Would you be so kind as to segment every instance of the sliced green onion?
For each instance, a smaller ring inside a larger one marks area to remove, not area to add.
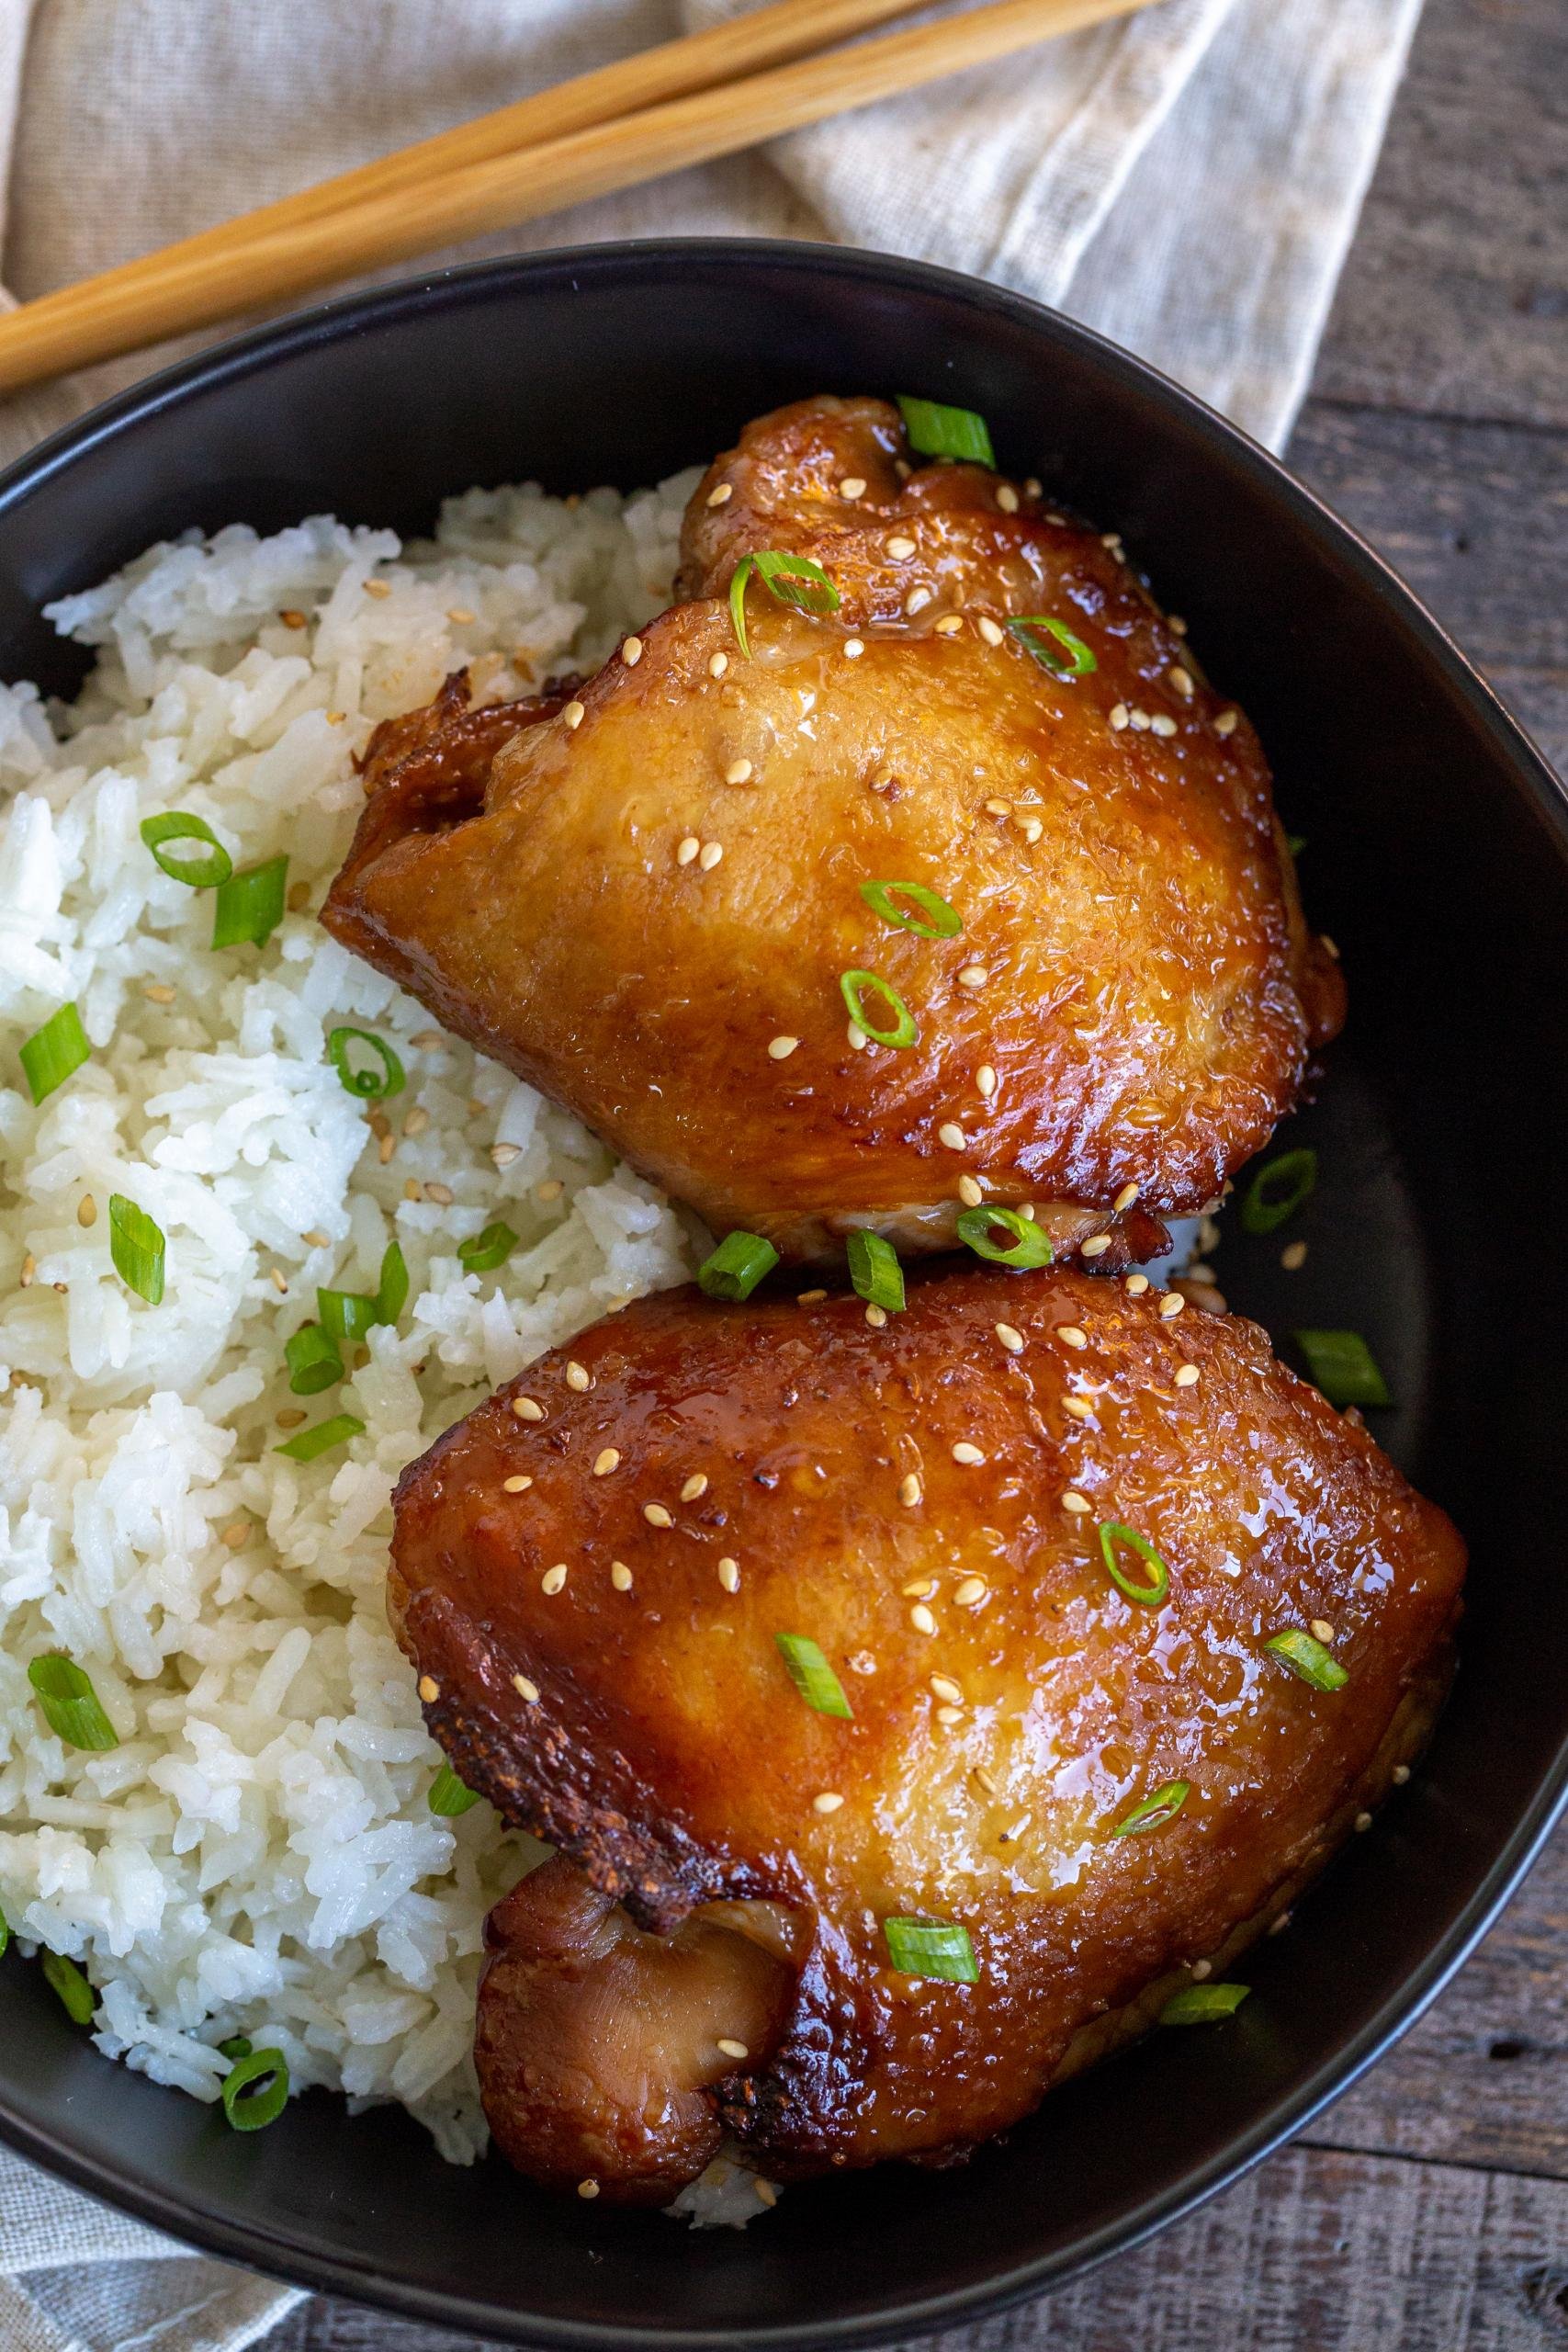
[[[896,1250],[883,1237],[858,1228],[848,1236],[847,1253],[852,1287],[860,1297],[889,1312],[901,1312],[906,1306],[905,1279]]]
[[[382,1099],[401,1091],[405,1084],[405,1072],[397,1053],[378,1035],[350,1025],[338,1025],[330,1032],[326,1047],[345,1091],[364,1100]],[[379,1057],[381,1068],[351,1067],[348,1046],[354,1041],[359,1042]]]
[[[438,1816],[451,1818],[461,1816],[480,1801],[478,1793],[468,1788],[449,1765],[444,1764],[432,1785],[428,1801],[430,1813]]]
[[[96,1993],[82,1970],[69,1958],[46,1949],[40,1955],[40,1968],[45,1980],[55,1993],[73,2022],[83,2026],[91,2023],[96,2006]]]
[[[277,1453],[302,1463],[308,1463],[363,1432],[366,1425],[355,1416],[344,1412],[305,1430],[273,1450]]]
[[[1130,1600],[1144,1606],[1157,1606],[1168,1595],[1169,1577],[1166,1564],[1156,1547],[1138,1532],[1121,1522],[1103,1522],[1098,1528],[1099,1540],[1106,1570],[1121,1592]],[[1131,1548],[1146,1564],[1152,1574],[1145,1584],[1128,1575],[1117,1559],[1117,1547],[1123,1544]]]
[[[407,1302],[411,1285],[409,1273],[400,1244],[394,1238],[384,1253],[379,1274],[377,1299],[377,1322],[396,1325]]]
[[[780,1632],[774,1639],[793,1683],[807,1705],[821,1714],[852,1721],[853,1713],[839,1679],[818,1643],[811,1638]]]
[[[10,1938],[10,1928],[3,1911],[0,1911],[0,1957],[3,1957],[9,1945]]]
[[[111,1261],[128,1287],[152,1306],[158,1306],[164,1298],[165,1283],[165,1236],[155,1221],[133,1201],[116,1193],[109,1199],[109,1231]]]
[[[1318,1639],[1303,1628],[1291,1627],[1267,1640],[1265,1648],[1277,1656],[1296,1676],[1322,1691],[1335,1691],[1349,1681],[1348,1672]]]
[[[196,815],[169,812],[146,818],[140,826],[141,836],[161,870],[172,879],[196,889],[218,887],[226,882],[232,873],[232,861],[209,825]],[[172,840],[198,840],[209,845],[211,854],[183,859],[165,854],[160,844]]]
[[[284,916],[288,854],[280,854],[259,865],[231,875],[218,886],[211,945],[215,950],[243,943],[264,944]]]
[[[49,1020],[20,1045],[19,1058],[35,1104],[39,1104],[90,1057],[91,1051],[74,1002],[62,1005]]]
[[[1393,1401],[1383,1375],[1360,1333],[1351,1330],[1297,1330],[1292,1336],[1306,1359],[1310,1378],[1330,1403],[1338,1407],[1356,1406],[1389,1407]]]
[[[1059,619],[1049,616],[1019,616],[1009,620],[1006,628],[1041,665],[1059,678],[1076,678],[1093,673],[1098,667],[1097,658],[1089,647]],[[1042,638],[1041,631],[1062,647],[1067,658],[1063,661]]]
[[[336,1341],[317,1324],[306,1324],[286,1341],[285,1355],[290,1376],[289,1386],[292,1394],[302,1396],[315,1395],[336,1383],[344,1375],[342,1356]]]
[[[1317,1182],[1318,1161],[1316,1151],[1305,1146],[1284,1154],[1266,1164],[1254,1177],[1241,1204],[1241,1222],[1247,1233],[1258,1235],[1271,1232],[1292,1216],[1312,1194]]]
[[[996,461],[987,422],[978,413],[912,396],[897,396],[911,447],[920,455],[970,461],[993,469]]]
[[[220,2097],[229,2122],[237,2131],[247,2132],[265,2128],[280,2115],[288,2102],[289,2088],[288,2068],[282,2052],[276,2049],[254,2050],[237,2062],[222,2084]]]
[[[919,1029],[898,992],[878,975],[865,970],[850,970],[840,974],[840,987],[851,1018],[870,1040],[884,1046],[908,1047],[919,1043]],[[863,994],[868,989],[880,994],[891,1016],[891,1026],[879,1029],[863,1009]]]
[[[963,930],[962,919],[949,902],[924,885],[913,881],[873,880],[860,884],[861,897],[886,923],[928,939],[957,936]],[[911,900],[926,920],[893,903],[895,892]]]
[[[839,591],[822,567],[809,557],[779,550],[759,550],[743,557],[731,577],[728,600],[733,629],[744,655],[750,657],[745,622],[745,599],[748,584],[753,574],[761,580],[775,600],[818,616],[839,610],[841,601]]]
[[[1136,1805],[1113,1829],[1111,1834],[1118,1838],[1143,1834],[1162,1826],[1176,1816],[1184,1804],[1190,1791],[1190,1783],[1179,1780],[1163,1785]]]
[[[222,2041],[216,2045],[219,2054],[227,2057],[231,2064],[252,2055],[253,2044],[246,2037],[237,2036]]]
[[[504,1221],[494,1221],[478,1235],[459,1243],[457,1250],[458,1261],[468,1272],[488,1272],[501,1266],[517,1245],[520,1237]]]
[[[118,1747],[118,1737],[102,1706],[88,1675],[69,1657],[57,1654],[36,1657],[28,1668],[28,1679],[51,1730],[69,1747],[102,1753]]]
[[[321,1326],[333,1340],[358,1342],[378,1324],[395,1324],[407,1300],[411,1282],[400,1245],[394,1239],[384,1252],[377,1294],[367,1295],[319,1287],[317,1296]]]
[[[979,1973],[967,1930],[960,1924],[905,1917],[889,1917],[882,1923],[892,1964],[899,1973],[920,1977],[970,1984],[977,1982]]]
[[[984,1204],[963,1211],[955,1221],[958,1237],[983,1260],[1014,1268],[1038,1268],[1052,1262],[1053,1251],[1048,1236],[1038,1225],[1013,1209],[998,1204]],[[998,1227],[1015,1237],[1009,1247],[998,1246],[993,1236]]]
[[[1249,1994],[1250,1987],[1235,1983],[1217,1984],[1205,1983],[1188,1985],[1177,1992],[1161,2011],[1158,2022],[1163,2026],[1184,2026],[1217,2021],[1234,2015]]]
[[[709,1296],[734,1302],[747,1300],[768,1272],[778,1263],[778,1252],[766,1239],[739,1228],[727,1235],[698,1270],[698,1286]]]

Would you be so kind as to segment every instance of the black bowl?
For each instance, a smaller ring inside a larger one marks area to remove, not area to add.
[[[1029,2295],[1136,2239],[1235,2176],[1338,2093],[1431,1999],[1517,1883],[1559,1810],[1568,1775],[1568,1586],[1560,1570],[1568,1296],[1552,1172],[1568,1161],[1568,1078],[1544,1041],[1567,1035],[1568,816],[1561,788],[1485,687],[1378,560],[1238,433],[1132,359],[1027,300],[937,271],[876,256],[791,245],[697,243],[598,248],[445,274],[290,320],[158,379],[73,427],[0,482],[0,673],[72,690],[80,663],[38,617],[46,600],[95,581],[162,535],[242,519],[270,528],[315,511],[420,529],[446,492],[532,476],[554,489],[643,482],[722,447],[751,413],[812,390],[918,390],[984,411],[1003,462],[1122,535],[1218,682],[1247,704],[1271,754],[1314,917],[1342,944],[1353,1012],[1320,1098],[1291,1128],[1321,1147],[1325,1181],[1298,1227],[1312,1247],[1303,1272],[1280,1271],[1278,1242],[1225,1241],[1224,1289],[1271,1327],[1349,1324],[1366,1331],[1398,1398],[1378,1434],[1467,1532],[1474,1553],[1461,1675],[1427,1764],[1247,1971],[1255,1996],[1225,2028],[1156,2037],[1051,2098],[1036,2119],[963,2168],[938,2175],[897,2168],[794,2192],[749,2232],[690,2234],[666,2221],[543,2199],[500,2166],[450,2170],[406,2118],[309,2096],[263,2135],[234,2136],[217,2114],[104,2063],[15,1954],[0,1972],[0,2130],[22,2152],[175,2235],[289,2278],[493,2337],[578,2346],[859,2344],[952,2322]]]

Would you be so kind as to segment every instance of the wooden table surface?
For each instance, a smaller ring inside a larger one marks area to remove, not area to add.
[[[1493,681],[1562,773],[1568,774],[1568,0],[1428,0],[1290,459],[1295,470],[1382,551]],[[1532,2352],[1568,2346],[1568,1824],[1498,1926],[1423,2022],[1299,2142],[1146,2246],[1000,2320],[932,2340],[938,2352]],[[464,2340],[317,2298],[269,2341],[269,2352],[451,2352]]]

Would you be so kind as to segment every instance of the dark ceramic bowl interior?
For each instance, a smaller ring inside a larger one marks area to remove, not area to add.
[[[287,322],[159,379],[73,428],[0,484],[0,673],[70,692],[80,667],[38,616],[46,600],[91,582],[162,535],[242,519],[271,528],[315,511],[419,530],[446,492],[533,476],[551,489],[640,484],[724,447],[751,414],[813,390],[916,390],[984,411],[1003,463],[1120,533],[1217,681],[1248,707],[1272,758],[1312,915],[1343,947],[1352,1014],[1316,1100],[1285,1132],[1319,1146],[1324,1181],[1293,1232],[1311,1244],[1303,1272],[1281,1272],[1279,1243],[1228,1234],[1220,1259],[1225,1293],[1282,1339],[1295,1324],[1359,1327],[1386,1368],[1397,1402],[1374,1426],[1410,1476],[1450,1510],[1474,1547],[1461,1674],[1427,1764],[1245,1970],[1255,1996],[1225,2028],[1157,2036],[1051,2098],[1033,2121],[954,2171],[888,2170],[793,2192],[750,2231],[692,2234],[663,2220],[546,2200],[498,2165],[450,2170],[407,2119],[310,2095],[261,2135],[102,2061],[17,1953],[0,1966],[0,2129],[21,2151],[180,2236],[285,2276],[497,2337],[570,2346],[847,2345],[918,2330],[1019,2299],[1128,2244],[1235,2174],[1338,2092],[1428,2001],[1516,1883],[1555,1814],[1568,1772],[1568,1584],[1559,1572],[1568,1387],[1562,1220],[1542,1212],[1568,1149],[1568,1074],[1543,1042],[1567,1034],[1568,830],[1561,788],[1480,682],[1382,564],[1267,458],[1177,390],[1074,325],[1002,292],[900,261],[798,246],[689,243],[592,249],[439,276]]]

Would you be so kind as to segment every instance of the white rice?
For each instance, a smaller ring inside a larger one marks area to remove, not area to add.
[[[22,1941],[72,1956],[98,1987],[97,2045],[159,2081],[212,2100],[229,2065],[214,2045],[235,2034],[284,2051],[293,2084],[405,2104],[457,2161],[485,2143],[469,2052],[484,1914],[536,1852],[480,1805],[455,1823],[431,1815],[427,1798],[439,1762],[384,1612],[389,1493],[399,1471],[496,1384],[619,1302],[688,1277],[701,1235],[566,1115],[450,1037],[427,1045],[431,1016],[329,939],[313,918],[364,802],[352,761],[378,720],[422,703],[464,662],[488,700],[599,661],[668,597],[688,475],[627,500],[603,491],[567,503],[519,488],[451,501],[432,545],[317,518],[263,540],[242,526],[155,548],[103,586],[50,608],[58,628],[98,654],[77,706],[49,711],[28,684],[0,691],[0,1906]],[[239,867],[284,851],[310,898],[261,948],[209,949],[213,898],[165,877],[138,835],[143,817],[173,808],[204,817]],[[370,1292],[394,1235],[412,1276],[409,1306],[337,1392],[291,1397],[283,1343],[314,1312],[317,1284]],[[27,1678],[30,1659],[59,1650],[85,1668],[120,1740],[103,1755],[66,1747],[49,1729]],[[344,1091],[324,1048],[337,1022],[371,1028],[396,1046],[408,1085],[384,1106],[397,1148],[383,1165],[367,1104]],[[112,1270],[107,1203],[118,1192],[141,1204],[167,1235],[167,1296],[153,1308]],[[78,1006],[94,1057],[36,1108],[17,1060],[18,1045],[67,1001]],[[278,1454],[280,1411],[356,1414],[366,1433],[307,1467]],[[499,1216],[523,1237],[498,1273],[466,1275],[456,1248]]]

